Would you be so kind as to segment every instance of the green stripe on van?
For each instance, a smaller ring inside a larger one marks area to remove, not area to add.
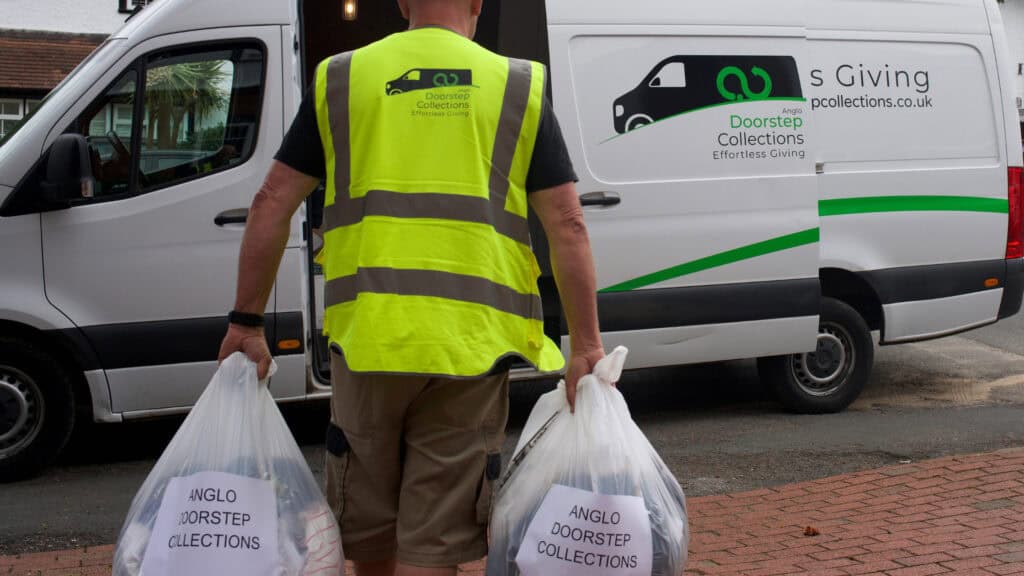
[[[856,214],[913,211],[947,211],[1008,213],[1008,203],[1007,199],[963,196],[879,196],[875,197],[846,198],[819,201],[820,217]],[[682,264],[599,290],[600,293],[630,291],[709,269],[820,241],[820,229],[816,228],[741,247]]]
[[[911,211],[951,211],[1008,213],[1008,203],[1007,199],[963,196],[879,196],[875,197],[845,198],[819,201],[819,213],[821,217],[854,214]]]
[[[817,227],[807,230],[730,250],[679,265],[602,289],[601,293],[630,291],[705,270],[768,254],[818,242],[820,237],[820,231]]]

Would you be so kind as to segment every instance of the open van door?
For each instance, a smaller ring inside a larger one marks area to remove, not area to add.
[[[547,0],[553,98],[579,178],[578,187],[592,241],[598,279],[600,316],[605,346],[627,345],[632,368],[807,352],[815,348],[820,301],[816,167],[811,152],[813,134],[801,79],[807,64],[807,45],[798,2],[767,5],[751,0],[731,0],[694,6],[678,2],[585,3],[569,0]],[[755,34],[741,24],[743,17],[763,25]]]

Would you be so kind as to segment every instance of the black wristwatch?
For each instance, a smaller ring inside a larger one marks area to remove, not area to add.
[[[259,328],[264,326],[264,317],[260,314],[254,314],[235,311],[234,310],[229,313],[228,318],[229,323],[249,327]]]

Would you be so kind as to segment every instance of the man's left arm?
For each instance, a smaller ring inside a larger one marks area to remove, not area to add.
[[[581,377],[591,372],[597,361],[604,357],[598,320],[596,301],[596,282],[592,254],[581,207],[574,184],[577,179],[565,141],[550,101],[545,98],[535,147],[526,183],[530,204],[543,226],[549,242],[552,267],[569,328],[571,349],[566,376],[566,394],[570,407],[574,410],[576,386]]]

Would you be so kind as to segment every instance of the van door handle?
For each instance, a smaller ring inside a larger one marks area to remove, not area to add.
[[[248,213],[248,209],[243,208],[224,211],[217,215],[214,220],[215,225],[222,227],[226,225],[235,224],[245,224],[247,221]]]
[[[617,205],[621,203],[621,199],[618,194],[610,192],[593,192],[584,194],[580,198],[580,202],[583,207],[592,206],[597,206],[608,207]]]

